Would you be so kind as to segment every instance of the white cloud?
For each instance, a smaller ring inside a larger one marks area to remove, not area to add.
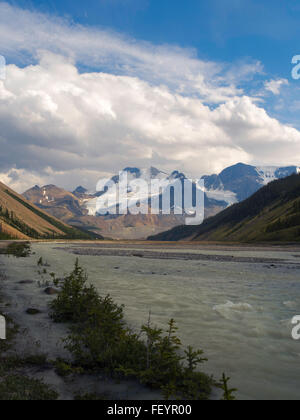
[[[300,163],[300,132],[271,118],[258,104],[258,98],[248,97],[241,86],[264,72],[260,62],[250,60],[229,64],[200,60],[194,50],[167,45],[159,46],[125,37],[109,31],[77,25],[67,20],[15,7],[1,1],[0,6],[0,52],[17,65],[8,65],[6,81],[0,81],[0,179],[20,191],[36,184],[54,183],[70,189],[80,184],[93,189],[99,177],[117,172],[125,166],[156,166],[167,171],[178,169],[194,176],[220,171],[226,166],[237,162],[286,165]],[[267,81],[264,88],[278,95],[282,86],[288,83],[285,79]]]
[[[120,76],[104,73],[91,73],[79,74],[74,64],[68,59],[45,51],[41,56],[39,64],[20,68],[14,65],[7,66],[7,79],[0,83],[0,123],[1,127],[0,142],[1,149],[0,164],[4,181],[20,190],[37,183],[54,183],[71,189],[80,183],[92,189],[99,177],[129,165],[142,166],[154,165],[166,170],[182,169],[194,176],[219,171],[227,165],[242,161],[246,163],[281,164],[300,164],[300,132],[269,117],[265,110],[257,106],[253,100],[246,96],[236,97],[212,109],[203,103],[199,98],[183,96],[163,86],[154,86],[136,77]]]
[[[106,30],[78,25],[64,19],[18,8],[3,2],[0,5],[0,51],[13,59],[23,60],[25,64],[31,63],[33,58],[37,59],[40,50],[47,50],[70,58],[82,67],[115,74],[137,77],[150,83],[156,85],[162,84],[177,92],[188,95],[196,95],[208,103],[220,103],[243,93],[237,84],[242,80],[248,79],[262,71],[261,63],[251,61],[229,66],[223,63],[201,60],[197,56],[197,50],[168,45],[157,45],[137,40]]]
[[[273,80],[267,81],[265,83],[265,88],[266,90],[271,92],[275,95],[279,95],[281,92],[281,88],[284,86],[290,85],[287,79],[275,79],[277,80]]]

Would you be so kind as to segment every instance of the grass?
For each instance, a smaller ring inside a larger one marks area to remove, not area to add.
[[[30,378],[26,376],[20,375],[15,375],[11,374],[13,375],[4,376],[4,378],[0,379],[0,401],[34,401],[57,400],[58,398],[58,393],[52,389],[42,381]]]
[[[47,363],[47,356],[43,354],[37,354],[29,355],[25,357],[21,357],[17,355],[7,356],[7,352],[13,347],[13,342],[19,330],[18,326],[12,322],[12,320],[6,318],[8,322],[7,325],[7,340],[0,340],[0,401],[50,400],[54,400],[58,399],[58,393],[42,381],[28,377],[27,375],[22,374],[22,369],[23,370],[29,367],[44,367]],[[21,373],[15,373],[20,371]]]
[[[5,355],[13,346],[13,342],[20,328],[10,319],[6,317],[7,323],[7,340],[0,340],[0,401],[8,401],[39,400],[56,400],[58,396],[57,392],[40,380],[33,379],[21,373],[16,373],[16,371],[35,366],[42,367],[47,364],[47,356],[42,354],[29,355],[25,357],[20,357],[16,355],[10,356]]]
[[[0,358],[1,365],[5,367],[5,371],[8,371],[18,369],[16,368],[31,367],[37,366],[39,367],[48,366],[47,355],[43,354],[31,354],[33,355],[28,355],[24,357],[21,357],[17,355],[5,356]]]

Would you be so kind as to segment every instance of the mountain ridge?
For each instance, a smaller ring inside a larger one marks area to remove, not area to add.
[[[104,186],[103,190],[92,193],[80,185],[71,192],[52,185],[41,187],[36,186],[24,193],[25,198],[39,207],[65,222],[81,228],[86,228],[103,236],[115,239],[143,239],[184,223],[184,216],[170,215],[138,215],[134,217],[130,215],[108,215],[106,206],[101,216],[97,215],[97,205],[99,196],[104,203],[106,196],[111,201],[111,190]],[[229,206],[243,200],[277,177],[283,177],[299,171],[297,166],[278,167],[274,166],[253,166],[239,163],[224,169],[219,174],[205,175],[200,178],[204,181],[205,205],[205,218],[215,215]],[[129,180],[144,179],[149,186],[152,179],[157,179],[171,183],[179,180],[183,181],[188,177],[182,172],[178,170],[168,173],[153,167],[148,168],[126,167],[120,174],[126,174]],[[147,190],[144,195],[142,205],[147,207],[151,206],[151,195]],[[118,185],[120,173],[109,178]],[[115,206],[119,206],[121,202],[115,202]]]
[[[56,239],[60,238],[87,239],[89,235],[83,233],[72,227],[60,220],[50,215],[24,198],[24,196],[20,195],[4,184],[0,182],[0,237],[7,239],[11,238],[16,239]]]
[[[295,174],[288,177],[273,181],[262,188],[244,201],[235,204],[216,215],[204,221],[202,225],[196,226],[179,226],[158,235],[149,237],[148,240],[163,241],[175,241],[182,240],[228,242],[280,242],[284,241],[291,242],[300,242],[300,174]]]

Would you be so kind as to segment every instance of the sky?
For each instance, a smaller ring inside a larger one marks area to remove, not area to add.
[[[185,2],[177,0],[60,0],[40,1],[17,1],[0,2],[0,55],[6,58],[5,78],[0,76],[0,180],[20,192],[34,185],[55,184],[70,190],[81,184],[93,191],[100,177],[111,175],[128,166],[147,167],[154,166],[165,171],[180,170],[192,177],[215,173],[230,165],[240,162],[270,166],[300,165],[300,80],[292,78],[292,58],[300,54],[300,4],[294,0],[214,0],[189,0]]]

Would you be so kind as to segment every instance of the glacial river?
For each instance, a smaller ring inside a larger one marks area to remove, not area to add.
[[[204,259],[175,258],[167,259],[135,256],[93,255],[79,255],[80,264],[87,270],[90,280],[103,295],[108,293],[119,303],[124,303],[126,319],[130,325],[136,328],[147,321],[150,309],[153,323],[160,327],[165,327],[168,320],[173,317],[177,322],[181,339],[185,344],[204,349],[208,362],[202,368],[219,379],[224,371],[231,379],[231,386],[238,388],[237,397],[243,399],[300,399],[300,341],[294,341],[291,336],[292,327],[291,320],[295,315],[300,315],[300,251],[267,250],[261,249],[252,250],[240,248],[234,250],[189,248],[185,247],[176,252],[206,255],[211,257]],[[50,271],[54,271],[60,276],[67,273],[72,269],[76,256],[64,248],[70,245],[62,244],[41,244],[32,245],[36,254],[27,259],[7,259],[8,274],[18,279],[39,278],[36,272],[36,262],[39,255],[51,265]],[[172,247],[160,248],[156,252],[175,252]],[[238,262],[234,258],[258,258],[258,260]],[[225,256],[226,261],[216,259],[212,256]],[[140,252],[144,249],[140,245],[135,252]],[[133,250],[134,246],[128,245],[126,249]],[[106,248],[114,250],[118,245]]]

